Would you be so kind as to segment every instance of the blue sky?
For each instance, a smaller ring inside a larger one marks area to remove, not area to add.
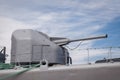
[[[95,43],[94,46],[98,46],[97,45],[100,47],[101,46],[112,46],[112,47],[116,46],[120,46],[120,39],[119,41],[120,35],[120,17],[118,17],[114,19],[110,22],[105,25],[105,28],[104,28],[98,32],[103,33],[107,33],[108,34],[108,38],[102,41],[98,41],[98,43]],[[101,44],[104,43],[104,45]]]
[[[119,41],[120,33],[120,0],[72,0],[0,0],[0,45],[3,45],[7,47],[7,52],[10,56],[11,40],[10,42],[12,32],[17,29],[32,29],[44,32],[50,36],[56,36],[67,37],[71,39],[75,39],[80,38],[93,36],[103,34],[108,34],[109,37],[107,39],[90,41],[82,42],[84,43],[80,46],[83,48],[94,47],[103,47],[116,46],[120,46],[120,39]],[[77,50],[73,52],[70,51],[72,56],[75,63],[80,62],[80,58],[84,58],[80,57],[76,57],[76,55],[79,56],[79,55],[74,53],[80,53]],[[77,44],[77,43],[68,45],[72,48]]]

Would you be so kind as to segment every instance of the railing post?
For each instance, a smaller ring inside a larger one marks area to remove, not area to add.
[[[88,64],[90,64],[89,61],[89,49],[87,49],[88,55],[88,62],[87,60]]]

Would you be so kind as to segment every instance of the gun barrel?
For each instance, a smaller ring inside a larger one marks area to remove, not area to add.
[[[90,40],[96,39],[107,38],[109,36],[107,34],[105,35],[98,36],[86,38],[81,39],[69,40],[69,44],[71,42],[81,41]]]
[[[99,39],[103,38],[107,38],[107,34],[105,35],[98,36],[94,37],[90,37],[81,39],[70,40],[66,38],[56,40],[52,41],[58,45],[65,45],[72,42],[83,41],[88,40]]]

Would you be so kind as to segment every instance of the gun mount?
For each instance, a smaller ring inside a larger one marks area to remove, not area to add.
[[[45,34],[41,32],[36,31],[28,29],[23,29],[25,30],[17,30],[14,32],[13,32],[12,36],[12,40],[11,57],[11,63],[15,64],[18,63],[22,65],[27,64],[34,64],[39,63],[44,60],[47,60],[49,65],[60,64],[64,65],[66,64],[70,64],[71,62],[72,61],[70,55],[69,57],[69,53],[67,49],[62,46],[65,45],[71,42],[81,41],[97,39],[103,38],[107,38],[107,35],[93,37],[80,39],[72,40],[70,40],[66,38],[54,37],[50,37]]]

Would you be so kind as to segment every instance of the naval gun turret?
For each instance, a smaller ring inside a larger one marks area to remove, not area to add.
[[[54,37],[50,37],[45,34],[44,33],[29,29],[24,29],[22,30],[16,30],[14,33],[13,31],[12,38],[11,56],[11,63],[16,64],[14,63],[18,63],[22,65],[29,64],[34,64],[42,62],[44,60],[46,60],[47,61],[49,65],[59,64],[64,65],[69,64],[71,61],[71,57],[70,59],[69,53],[67,49],[63,47],[63,45],[67,45],[67,44],[72,42],[81,41],[97,39],[105,38],[108,36],[106,35],[93,37],[80,39],[72,40],[66,39],[68,38]]]

